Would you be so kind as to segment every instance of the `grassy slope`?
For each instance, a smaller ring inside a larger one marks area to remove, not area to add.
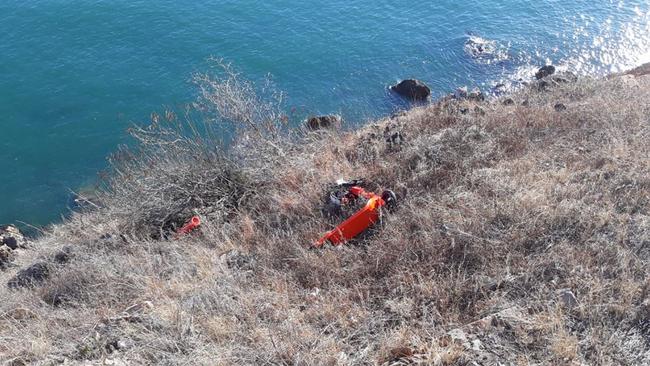
[[[348,133],[311,135],[279,147],[258,141],[254,152],[233,163],[213,152],[190,153],[181,145],[170,154],[147,161],[145,172],[134,174],[124,167],[114,197],[104,196],[105,208],[76,215],[67,223],[56,227],[16,261],[21,268],[41,259],[50,262],[51,278],[31,290],[10,290],[4,285],[19,267],[0,273],[0,360],[16,358],[35,363],[124,361],[130,364],[339,364],[420,362],[447,365],[508,363],[517,364],[646,364],[650,362],[650,211],[650,118],[650,76],[637,75],[598,80],[584,79],[542,91],[531,88],[510,96],[515,104],[444,101]],[[357,242],[337,249],[307,250],[307,246],[331,224],[319,214],[320,199],[327,184],[339,178],[365,177],[373,188],[393,188],[400,196],[399,210],[386,216],[383,225]],[[205,223],[199,234],[177,240],[150,240],[164,224],[192,213],[201,213]],[[52,254],[65,245],[73,246],[73,258],[66,264],[52,264]],[[385,140],[399,131],[404,142],[393,144]],[[555,103],[563,103],[568,109],[556,112]],[[123,312],[134,303],[140,307]]]

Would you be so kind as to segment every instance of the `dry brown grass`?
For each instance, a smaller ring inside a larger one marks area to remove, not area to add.
[[[650,216],[650,153],[647,141],[650,136],[650,83],[645,76],[601,80],[583,79],[545,91],[529,88],[511,96],[516,104],[505,107],[498,99],[480,103],[449,100],[371,124],[358,131],[290,135],[282,132],[282,117],[273,123],[272,134],[246,131],[228,154],[194,135],[162,123],[140,133],[143,148],[115,166],[119,174],[102,197],[102,208],[76,214],[33,245],[38,249],[19,258],[17,264],[25,267],[40,258],[51,262],[52,254],[65,244],[75,247],[69,264],[52,264],[52,277],[32,290],[0,288],[0,358],[35,363],[122,361],[131,364],[437,364],[646,364],[650,362]],[[323,191],[337,178],[365,177],[372,189],[393,188],[400,196],[399,208],[363,238],[339,248],[308,250],[309,244],[333,224],[319,214]],[[177,240],[165,239],[165,233],[191,214],[200,214],[205,222],[199,232]],[[264,116],[279,116],[270,108],[244,112],[245,123],[269,122]],[[239,97],[223,102],[222,110],[252,100]],[[571,290],[577,304],[565,304],[558,293]],[[387,138],[398,132],[405,138],[401,144],[387,143]],[[0,274],[3,283],[17,272],[17,267]],[[124,309],[148,302],[152,303],[125,314]],[[563,102],[568,109],[557,113],[554,104]],[[219,84],[204,90],[213,98]]]

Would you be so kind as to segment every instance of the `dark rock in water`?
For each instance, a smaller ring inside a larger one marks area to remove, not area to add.
[[[14,250],[18,248],[18,242],[16,238],[14,237],[6,237],[2,239],[2,243],[11,249]]]
[[[54,260],[56,263],[63,264],[69,262],[72,256],[72,247],[70,246],[65,246],[59,251],[54,255]]]
[[[49,277],[50,272],[48,264],[44,262],[38,262],[33,264],[27,268],[20,271],[16,274],[16,276],[10,279],[6,285],[10,288],[15,289],[23,287],[34,287],[42,282]]]
[[[511,98],[506,98],[503,102],[502,101],[503,105],[507,106],[514,105],[514,100]]]
[[[431,92],[429,87],[419,80],[413,79],[402,80],[398,85],[391,86],[391,90],[405,97],[409,98],[413,100],[425,100],[430,96]]]
[[[464,45],[464,49],[467,54],[472,57],[475,61],[489,64],[493,62],[504,61],[508,59],[508,47],[498,43],[494,40],[487,39],[474,35],[470,35]]]
[[[557,103],[554,105],[554,109],[559,112],[564,111],[567,109],[566,105],[565,105],[561,103]]]
[[[307,120],[307,127],[311,130],[329,129],[331,128],[340,127],[341,123],[341,117],[336,115],[327,115],[323,116],[319,116],[311,117]]]
[[[547,76],[554,74],[556,70],[554,66],[550,65],[545,65],[539,69],[535,75],[536,79],[539,80]]]

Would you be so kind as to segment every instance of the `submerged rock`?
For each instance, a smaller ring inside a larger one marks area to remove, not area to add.
[[[535,77],[538,81],[539,80],[547,76],[554,74],[556,70],[554,66],[550,65],[546,65],[542,67],[536,72]]]
[[[415,79],[408,79],[402,81],[396,85],[392,86],[391,85],[391,89],[398,94],[413,100],[424,100],[428,98],[431,93],[430,89],[427,85],[420,81]]]
[[[492,40],[487,40],[480,37],[475,36],[471,36],[466,40],[464,48],[466,52],[470,55],[475,58],[489,55],[493,54],[496,50],[496,42]]]
[[[308,119],[306,124],[309,129],[312,130],[329,129],[333,128],[340,127],[342,120],[340,116],[336,115],[326,115],[322,116],[315,116]]]
[[[489,64],[501,62],[508,60],[510,58],[509,49],[509,45],[497,42],[496,40],[486,39],[479,36],[470,34],[466,40],[463,47],[466,54],[472,58],[475,63]]]

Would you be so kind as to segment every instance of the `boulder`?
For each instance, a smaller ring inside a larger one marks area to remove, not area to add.
[[[9,226],[0,227],[0,245],[4,244],[8,247],[13,250],[26,247],[27,240],[17,227],[13,225],[7,225]]]
[[[542,67],[536,72],[535,77],[538,81],[539,80],[547,76],[554,74],[556,70],[554,66],[550,65],[546,65]]]
[[[2,243],[11,249],[14,250],[18,248],[18,242],[16,238],[11,236],[9,237],[7,237],[3,238]]]
[[[8,281],[7,285],[9,288],[16,289],[23,287],[34,287],[42,282],[48,278],[50,273],[50,269],[47,263],[43,262],[38,262],[33,264],[27,268],[20,271],[12,278]]]
[[[313,131],[323,129],[329,129],[333,128],[340,127],[342,120],[340,116],[336,115],[326,115],[322,116],[317,116],[311,117],[307,120],[306,124],[308,128]]]
[[[408,79],[402,81],[396,85],[392,86],[391,85],[391,89],[398,94],[413,100],[426,100],[430,96],[431,92],[429,87],[422,82],[418,80],[414,79]]]
[[[515,104],[514,100],[511,98],[507,98],[501,103],[505,106],[507,106],[514,105]]]
[[[554,105],[554,109],[558,112],[561,112],[566,110],[567,108],[565,104],[561,103],[557,103]]]

